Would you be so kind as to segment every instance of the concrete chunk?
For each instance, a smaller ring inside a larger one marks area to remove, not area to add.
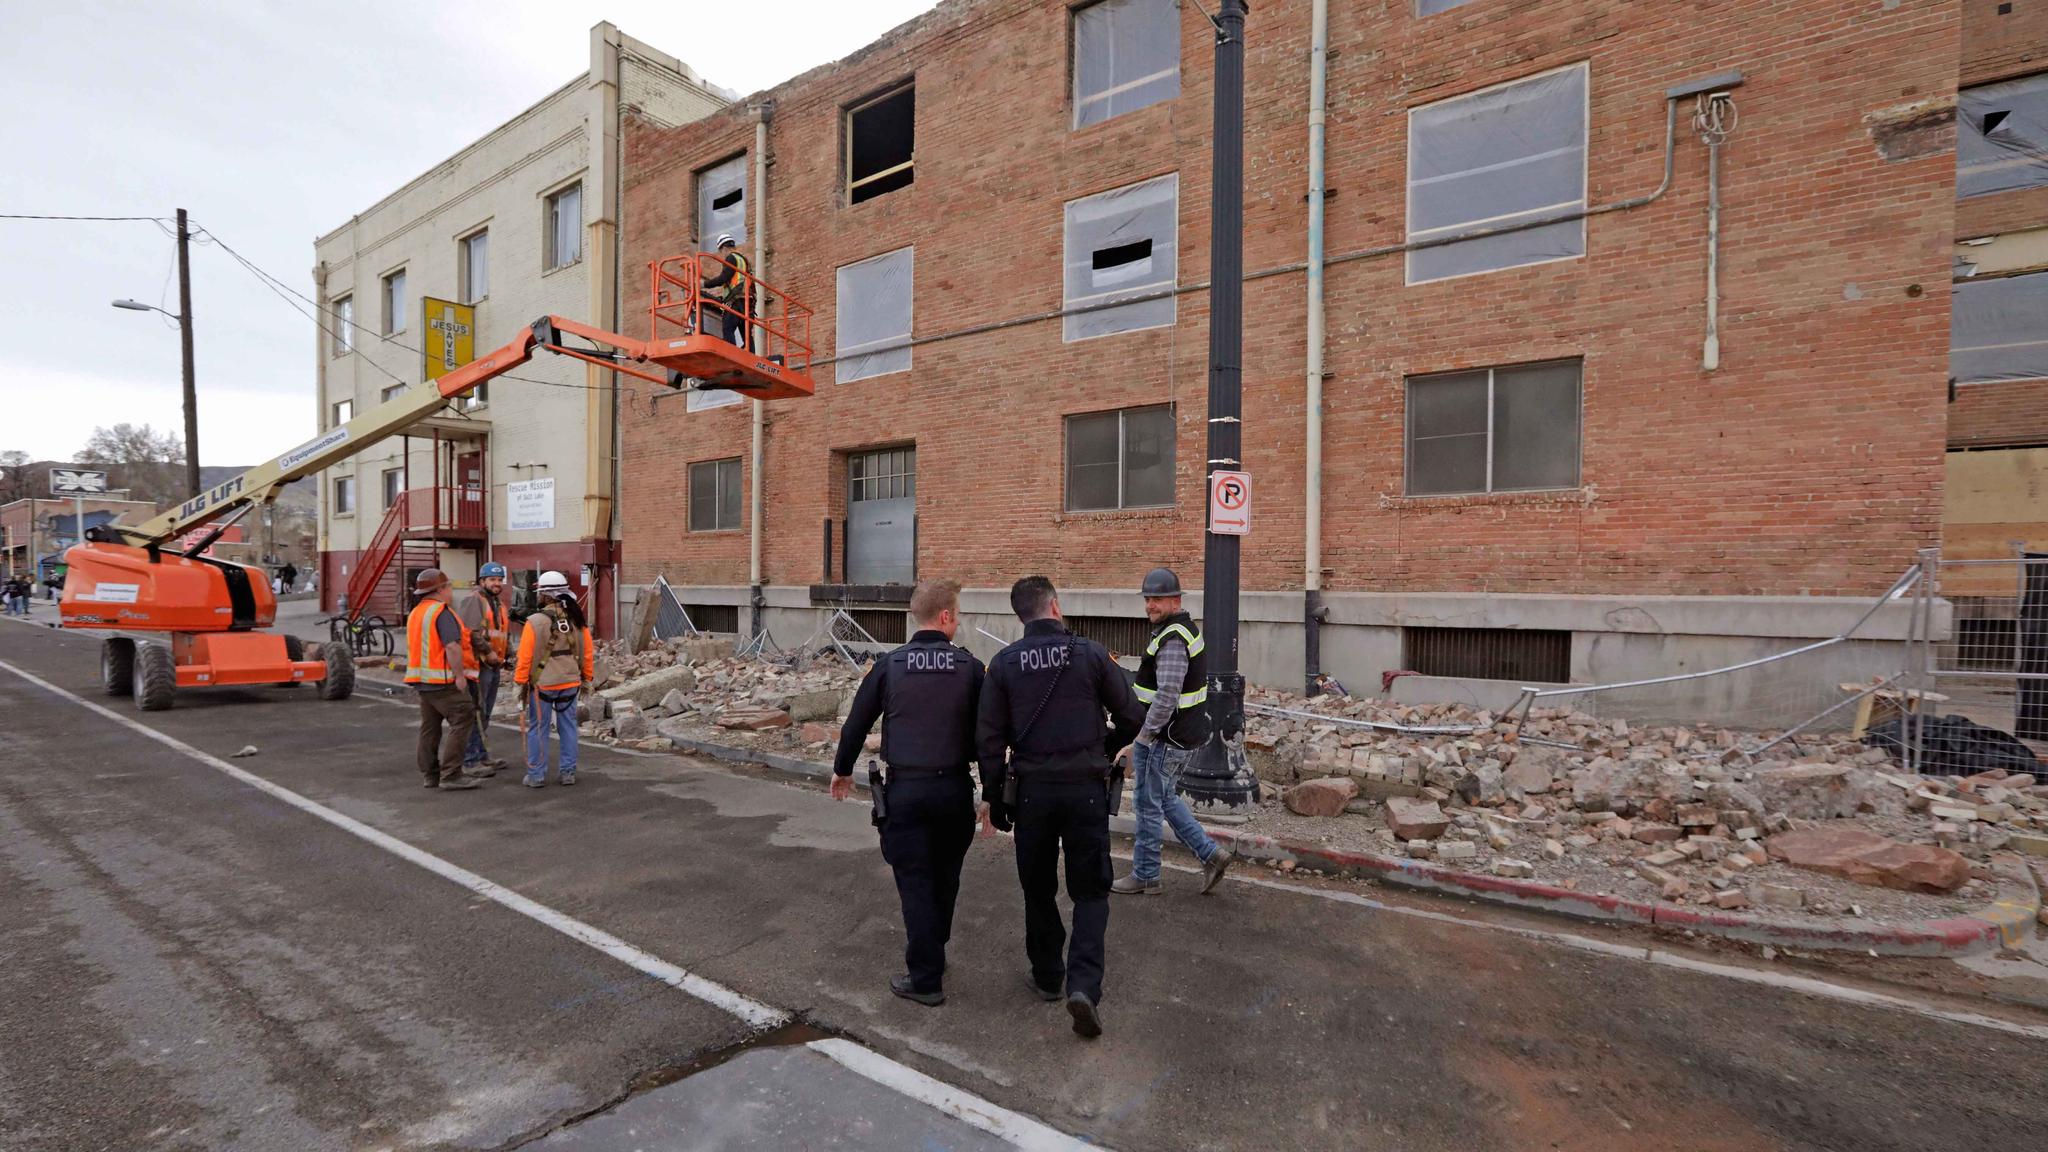
[[[1451,823],[1436,802],[1402,797],[1391,797],[1384,802],[1384,814],[1387,823],[1397,837],[1405,841],[1420,840],[1435,840],[1446,832]]]

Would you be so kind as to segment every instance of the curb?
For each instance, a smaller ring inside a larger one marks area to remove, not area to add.
[[[1889,956],[1958,957],[1984,954],[2015,946],[2030,936],[2041,909],[2041,891],[2027,871],[2030,896],[2026,901],[1998,901],[1965,916],[1893,926],[1835,927],[1777,920],[1727,911],[1694,909],[1666,903],[1583,893],[1539,882],[1464,872],[1421,860],[1336,849],[1203,825],[1210,836],[1248,860],[1278,863],[1288,861],[1338,875],[1376,879],[1392,885],[1587,920],[1685,930],[1732,939],[1811,950],[1866,952]],[[831,773],[828,766],[790,756],[739,747],[680,733],[664,720],[654,730],[680,749],[725,761],[758,764],[806,778],[822,779]],[[1111,831],[1127,837],[1134,833],[1135,820],[1122,815],[1110,818]]]

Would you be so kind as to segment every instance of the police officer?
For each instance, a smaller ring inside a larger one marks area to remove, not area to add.
[[[977,821],[969,763],[973,756],[977,708],[984,676],[983,666],[970,652],[951,643],[959,624],[959,583],[949,580],[925,580],[914,589],[909,610],[918,628],[909,642],[877,661],[858,689],[841,733],[830,788],[833,798],[844,800],[852,793],[854,764],[877,717],[883,721],[881,753],[886,772],[882,804],[881,847],[896,876],[906,933],[906,973],[890,979],[893,994],[926,1006],[942,1005],[945,958],[963,861],[976,833]]]
[[[1075,1032],[1088,1039],[1099,1036],[1108,897],[1112,881],[1108,829],[1112,760],[1138,733],[1144,715],[1125,675],[1100,645],[1067,632],[1052,583],[1043,576],[1027,576],[1013,585],[1010,603],[1025,627],[1025,637],[1001,650],[992,662],[982,691],[978,742],[984,789],[994,827],[1008,831],[1014,822],[1018,872],[1025,899],[1029,986],[1042,1000],[1057,1001],[1064,994]],[[1056,900],[1060,856],[1065,856],[1068,893],[1074,906],[1072,940],[1068,944]]]
[[[1161,891],[1160,864],[1163,822],[1204,865],[1203,894],[1213,890],[1232,860],[1231,850],[1219,846],[1208,836],[1178,793],[1178,782],[1191,754],[1209,739],[1205,643],[1191,616],[1182,608],[1182,590],[1175,571],[1160,566],[1147,573],[1140,590],[1153,631],[1135,678],[1134,693],[1148,711],[1135,743],[1124,753],[1134,758],[1135,839],[1132,872],[1112,885],[1117,894],[1155,894]]]

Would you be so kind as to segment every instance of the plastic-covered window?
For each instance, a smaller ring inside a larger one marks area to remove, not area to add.
[[[1472,0],[1417,0],[1416,8],[1418,16],[1427,16],[1450,10],[1472,2]]]
[[[1571,215],[1585,208],[1588,99],[1588,68],[1579,65],[1411,110],[1409,124],[1407,234],[1409,241],[1442,239],[1474,231]],[[1582,216],[1506,233],[1414,250],[1407,256],[1407,281],[1412,284],[1579,256],[1585,252],[1585,225]]]
[[[912,351],[908,344],[911,334],[914,279],[914,249],[908,247],[840,267],[837,274],[836,381],[844,383],[911,369]]]
[[[2048,272],[2028,275],[1959,281],[1953,285],[1950,372],[1959,385],[2013,380],[2048,379]]]
[[[1079,128],[1179,96],[1180,88],[1180,17],[1177,0],[1103,0],[1073,13],[1074,127]]]
[[[1099,308],[1064,317],[1064,340],[1069,342],[1117,333],[1171,325],[1176,317],[1175,298],[1170,294],[1177,276],[1177,174],[1170,174],[1069,202],[1065,205],[1064,307],[1070,310],[1113,303],[1117,300],[1163,292],[1168,294],[1118,307]]]
[[[1957,155],[1958,161],[1957,190],[1960,199],[2013,190],[2048,186],[2048,72],[2018,79],[1963,90],[1959,95]]]
[[[748,244],[747,207],[748,155],[742,154],[697,173],[697,218],[698,246],[700,251],[714,251],[717,236],[730,233],[740,245]]]

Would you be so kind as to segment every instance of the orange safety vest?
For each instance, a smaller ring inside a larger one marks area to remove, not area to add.
[[[509,646],[509,610],[502,598],[497,598],[495,610],[492,598],[485,595],[480,590],[475,592],[484,630],[497,635],[489,641],[490,647],[501,660],[506,656]],[[481,669],[472,661],[465,662],[464,676],[470,680],[479,680]],[[474,653],[469,645],[473,632],[466,631],[463,650],[466,655]]]
[[[418,604],[409,615],[407,626],[407,667],[405,683],[432,686],[445,686],[454,683],[454,672],[448,667],[444,647],[436,640],[438,616],[448,607],[437,600],[428,599]],[[471,632],[456,616],[457,622],[461,630],[460,651],[471,651]]]

